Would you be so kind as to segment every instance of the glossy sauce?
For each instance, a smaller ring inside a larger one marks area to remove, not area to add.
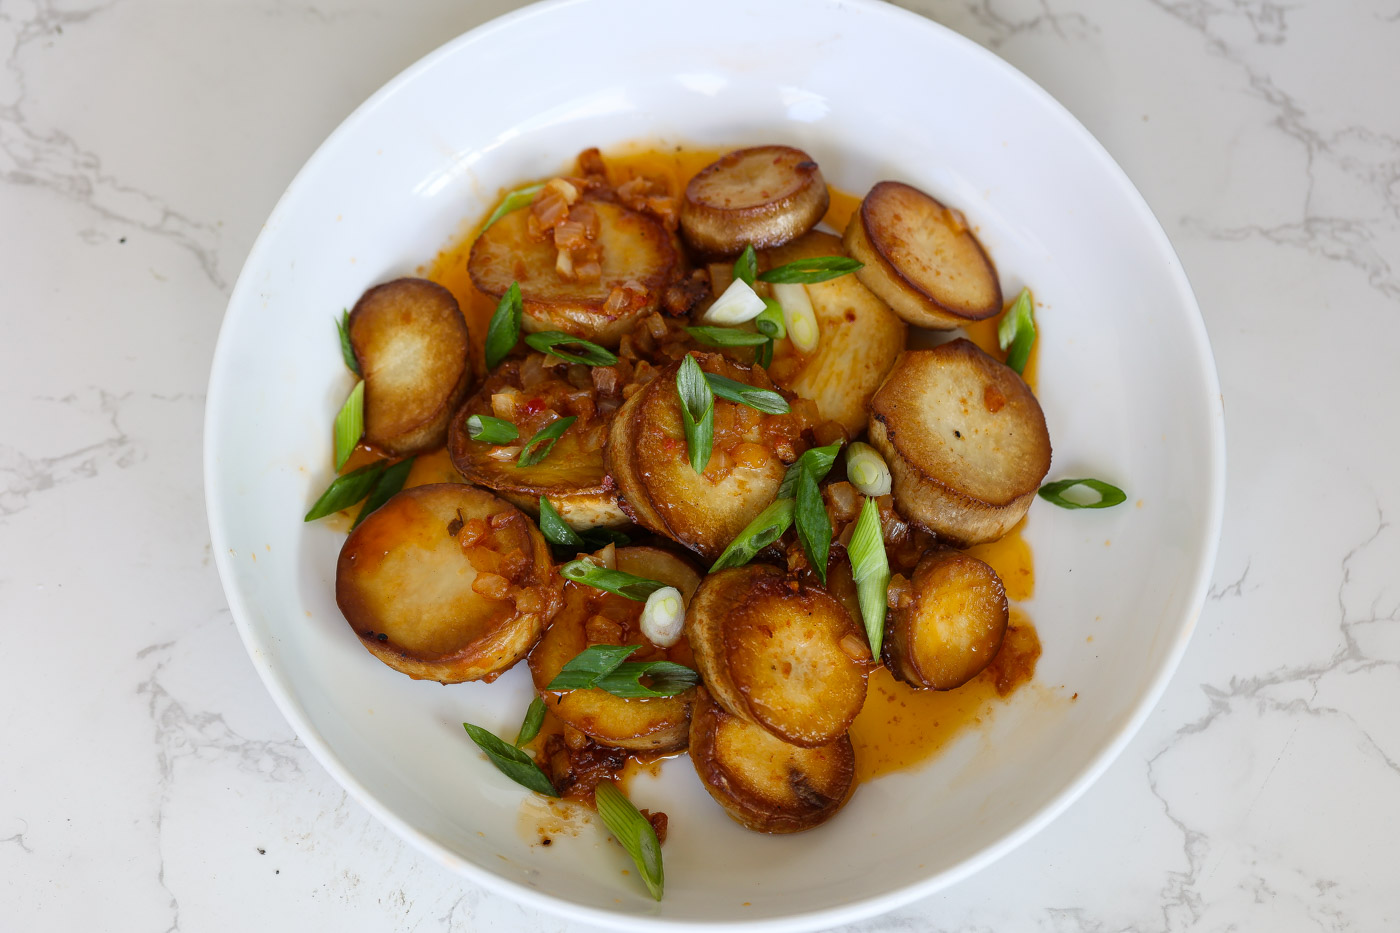
[[[968,552],[991,565],[1001,577],[1012,605],[1010,625],[1003,649],[990,667],[967,685],[952,691],[917,690],[896,681],[883,666],[870,675],[867,701],[849,734],[855,747],[859,781],[920,765],[966,730],[977,727],[999,701],[1030,680],[1041,648],[1032,621],[1016,604],[1033,596],[1034,566],[1031,550],[1022,533],[1024,520],[1001,540],[972,548]],[[484,372],[482,342],[497,301],[472,286],[466,262],[480,226],[480,221],[418,271],[447,288],[458,298],[471,334],[473,362],[479,375]],[[610,153],[606,158],[611,182],[618,184],[640,174],[666,180],[673,194],[680,195],[691,176],[720,156],[721,150],[631,148]],[[409,485],[447,480],[456,475],[443,451],[420,457],[410,475]],[[823,224],[841,235],[862,198],[834,188]],[[967,337],[999,361],[1006,360],[995,335],[1000,316],[964,327]],[[660,761],[681,753],[659,756],[631,756],[618,776],[624,783],[640,772],[655,772]],[[547,736],[562,733],[562,723],[548,714],[539,737],[528,745],[541,756]],[[1023,377],[1035,389],[1039,348],[1037,341]]]

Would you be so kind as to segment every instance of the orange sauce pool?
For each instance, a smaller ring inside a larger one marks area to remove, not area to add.
[[[1001,577],[1012,605],[1011,624],[1004,647],[994,664],[967,685],[951,691],[916,690],[897,681],[882,667],[871,674],[866,704],[849,733],[856,752],[859,781],[922,764],[966,730],[974,728],[993,711],[997,703],[1031,678],[1040,647],[1033,623],[1017,603],[1030,599],[1034,589],[1034,564],[1031,550],[1023,535],[1024,520],[1000,541],[971,548],[969,553],[991,565]],[[449,289],[459,301],[471,334],[473,363],[479,373],[484,370],[482,342],[497,300],[475,289],[466,270],[469,253],[481,225],[480,220],[438,253],[419,273]],[[722,154],[722,150],[677,147],[660,149],[632,146],[605,155],[611,182],[617,185],[640,174],[665,180],[673,193],[679,195],[692,176]],[[460,480],[443,451],[418,458],[406,485]],[[862,198],[829,186],[830,204],[822,223],[840,235],[857,209]],[[993,357],[1004,362],[1006,354],[997,346],[997,317],[965,326],[966,336]],[[620,777],[625,782],[640,772],[654,772],[665,755],[647,759],[631,759]],[[1023,378],[1034,390],[1038,368],[1038,342],[1032,352]],[[529,747],[542,751],[546,736],[562,726],[550,715],[540,735]]]

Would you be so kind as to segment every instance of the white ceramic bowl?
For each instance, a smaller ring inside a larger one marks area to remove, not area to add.
[[[260,675],[303,741],[361,804],[446,867],[525,902],[616,928],[651,927],[659,921],[788,929],[841,922],[887,910],[971,874],[1043,827],[1103,770],[1146,716],[1184,649],[1209,581],[1223,502],[1223,419],[1215,372],[1199,311],[1167,238],[1127,178],[1089,134],[1046,93],[986,50],[923,18],[868,0],[706,0],[704,16],[646,0],[582,0],[533,6],[456,39],[398,76],[344,122],[293,181],[254,246],[230,302],[211,373],[206,426],[206,485],[214,552],[234,616]],[[347,628],[332,598],[335,557],[343,535],[300,518],[330,477],[330,421],[349,387],[330,319],[370,285],[418,269],[504,186],[559,170],[580,148],[641,139],[712,145],[790,142],[815,154],[830,182],[857,193],[883,177],[908,181],[965,210],[997,264],[1008,295],[1029,283],[1042,301],[1040,392],[1055,449],[1052,477],[1095,475],[1121,482],[1130,500],[1116,510],[1064,512],[1037,500],[1027,529],[1036,557],[1036,596],[1027,606],[1045,644],[1035,683],[923,769],[867,783],[833,822],[797,837],[762,837],[739,828],[705,795],[685,758],[633,787],[637,803],[670,813],[665,902],[652,902],[600,827],[540,849],[518,827],[524,792],[495,771],[463,735],[463,719],[512,735],[531,693],[523,664],[492,686],[415,683],[372,658]]]

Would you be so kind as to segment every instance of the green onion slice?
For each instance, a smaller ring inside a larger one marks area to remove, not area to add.
[[[564,664],[557,675],[544,689],[551,691],[559,691],[591,688],[597,679],[614,671],[641,646],[592,645]]]
[[[711,572],[716,572],[725,568],[743,566],[751,560],[764,548],[775,542],[793,522],[794,510],[794,500],[790,498],[780,498],[770,505],[739,533],[711,567]]]
[[[385,467],[385,461],[377,461],[337,478],[331,483],[304,517],[304,521],[310,522],[350,507],[368,496]]]
[[[712,391],[704,373],[693,356],[687,355],[682,362],[676,377],[676,385],[680,401],[691,466],[696,473],[703,473],[711,457],[713,444],[714,415],[713,410],[714,400]]]
[[[758,411],[770,414],[783,414],[790,411],[790,407],[786,400],[777,392],[758,388],[716,374],[704,373],[704,378],[714,396],[732,402],[745,405]]]
[[[651,593],[663,588],[666,584],[621,571],[603,568],[588,559],[577,559],[564,564],[559,569],[561,576],[568,580],[616,594],[635,601],[644,602]]]
[[[541,496],[539,502],[539,528],[549,542],[559,549],[576,554],[582,551],[596,550],[610,543],[620,547],[630,544],[630,537],[619,531],[607,528],[597,528],[580,531],[573,529],[545,496]]]
[[[359,380],[334,420],[335,467],[339,471],[348,460],[364,433],[363,405],[365,380]]]
[[[534,760],[525,752],[502,740],[490,732],[472,724],[463,722],[463,726],[471,738],[498,770],[522,786],[548,797],[559,797],[558,793],[548,777]]]
[[[888,560],[884,545],[878,507],[873,499],[866,498],[848,547],[860,607],[872,656],[880,658],[887,609],[886,600],[890,575]]]
[[[783,308],[777,300],[770,298],[764,299],[765,308],[758,316],[753,319],[753,324],[759,333],[774,339],[780,339],[786,336],[786,328],[784,323]]]
[[[662,899],[664,887],[664,875],[660,843],[651,824],[610,780],[603,780],[595,787],[595,800],[598,812],[609,830],[631,857],[652,896],[658,901]]]
[[[556,546],[568,548],[582,549],[586,546],[583,538],[570,526],[566,523],[560,514],[545,496],[541,495],[539,499],[539,529],[548,541]]]
[[[813,284],[825,281],[851,273],[862,267],[863,263],[848,257],[838,256],[826,256],[801,259],[769,270],[758,277],[759,281],[778,284],[787,283]]]
[[[546,710],[545,703],[541,697],[536,696],[529,705],[514,745],[520,748],[535,738],[538,734],[542,725]]]
[[[755,362],[760,366],[765,368],[771,365],[773,356],[774,346],[773,340],[770,338],[763,344],[759,346],[755,352]]]
[[[1069,509],[1089,508],[1093,509],[1108,508],[1123,503],[1128,498],[1122,489],[1106,482],[1091,478],[1061,480],[1046,484],[1039,491],[1040,497],[1062,508]],[[1065,492],[1076,486],[1083,486],[1099,494],[1099,499],[1095,502],[1076,501],[1065,496]]]
[[[517,468],[521,468],[533,466],[544,460],[552,450],[557,441],[577,419],[577,416],[567,416],[556,420],[538,431],[521,450],[517,462]]]
[[[356,527],[367,517],[400,491],[403,487],[411,470],[415,458],[411,457],[392,465],[385,469],[375,483],[368,497],[353,523],[352,528]]]
[[[641,646],[592,645],[564,665],[554,679],[544,689],[548,691],[565,691],[581,689],[600,689],[625,699],[667,697],[682,693],[701,682],[698,673],[682,665],[667,661],[635,662],[625,660]],[[650,686],[642,685],[639,679],[645,675],[652,681]]]
[[[828,557],[833,530],[821,493],[810,471],[802,470],[798,481],[794,512],[794,521],[799,541],[813,570],[817,573],[821,581],[825,585]]]
[[[472,440],[495,445],[502,445],[518,439],[519,433],[517,426],[507,420],[480,414],[468,416],[465,426],[469,435]]]
[[[756,346],[768,342],[769,338],[763,334],[720,326],[694,326],[686,327],[686,331],[701,344],[714,347]]]
[[[858,441],[852,443],[846,452],[846,470],[848,479],[863,495],[875,497],[890,494],[892,486],[892,477],[888,466],[881,454],[871,445]]]
[[[843,442],[839,440],[821,447],[809,448],[789,467],[777,492],[777,498],[794,498],[797,494],[797,488],[800,477],[805,472],[810,473],[814,482],[819,482],[829,474]]]
[[[1019,374],[1023,373],[1037,335],[1034,319],[1032,294],[1029,288],[1025,287],[999,323],[997,330],[999,348],[1007,352],[1006,365]]]
[[[586,530],[579,533],[583,540],[586,548],[596,550],[605,546],[610,543],[618,547],[623,547],[631,544],[631,538],[626,534],[615,529],[601,527]]]
[[[353,349],[348,330],[350,312],[344,308],[341,317],[336,322],[343,359],[348,368],[356,375],[361,375],[361,371]]]
[[[504,215],[527,206],[533,201],[535,195],[544,187],[544,183],[538,183],[513,190],[506,195],[481,228],[482,234]]]
[[[487,369],[494,369],[514,348],[519,338],[523,314],[523,299],[517,282],[513,282],[502,296],[488,326],[484,347]]]
[[[561,331],[543,331],[526,335],[525,342],[532,348],[570,362],[591,366],[608,366],[618,362],[618,358],[615,354],[592,342]],[[577,352],[567,352],[557,348],[561,345],[579,348]]]
[[[701,683],[701,678],[695,670],[673,662],[663,660],[646,662],[626,662],[621,664],[612,672],[596,681],[594,686],[616,696],[627,699],[668,697],[680,694]],[[646,676],[651,682],[650,686],[641,685],[639,677]]]
[[[757,263],[756,254],[753,244],[748,244],[736,260],[733,267],[733,277],[743,281],[749,286],[753,286],[756,280],[757,272]]]

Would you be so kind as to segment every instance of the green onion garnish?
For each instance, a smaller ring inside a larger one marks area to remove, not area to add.
[[[377,480],[364,504],[351,527],[356,527],[367,517],[400,491],[407,479],[415,458],[410,457],[386,468]]]
[[[577,533],[583,538],[585,547],[595,550],[605,546],[610,543],[618,547],[623,547],[631,544],[631,538],[626,534],[613,528],[600,527],[585,530]]]
[[[541,495],[539,499],[539,529],[548,541],[557,546],[566,548],[583,549],[585,544],[581,536],[570,526],[566,523],[560,514],[545,496]]]
[[[566,663],[544,689],[548,691],[567,691],[581,689],[599,689],[624,699],[668,697],[682,693],[701,682],[697,672],[682,665],[667,661],[633,662],[625,660],[641,646],[592,645]],[[641,676],[647,676],[652,682],[650,686],[640,684]]]
[[[472,724],[463,722],[463,726],[471,738],[498,770],[522,786],[548,797],[559,797],[558,793],[548,777],[534,760],[525,752],[505,742],[490,732]]]
[[[603,780],[595,787],[595,800],[599,814],[610,831],[628,853],[652,896],[658,901],[662,899],[664,887],[664,875],[660,843],[651,824],[610,780]]]
[[[615,354],[592,342],[560,331],[543,331],[526,335],[525,342],[532,348],[570,362],[591,366],[606,366],[616,364],[619,359]],[[560,345],[579,347],[578,352],[568,352],[558,349]]]
[[[886,600],[890,575],[888,560],[884,545],[878,507],[873,499],[866,498],[848,547],[854,581],[857,586],[858,600],[872,656],[880,658],[887,608]]]
[[[519,433],[517,426],[506,420],[490,416],[477,414],[468,417],[465,424],[469,437],[473,440],[495,445],[502,445],[518,439]]]
[[[517,468],[521,468],[533,466],[544,460],[552,450],[557,441],[577,419],[577,416],[567,416],[556,420],[540,430],[531,438],[521,450],[517,462]]]
[[[711,572],[745,565],[763,549],[777,540],[793,522],[794,510],[794,500],[790,498],[781,498],[772,503],[740,532],[711,567]]]
[[[999,348],[1007,352],[1006,365],[1019,374],[1022,374],[1037,336],[1033,312],[1033,300],[1030,288],[1025,287],[999,323],[997,330]]]
[[[729,327],[717,326],[695,326],[686,327],[686,331],[701,344],[714,347],[759,346],[770,339],[762,334]]]
[[[704,373],[693,356],[687,355],[682,362],[676,377],[676,384],[679,397],[691,466],[696,473],[703,473],[711,457],[713,444],[714,415],[713,410],[714,401],[712,391]]]
[[[544,689],[551,691],[558,691],[591,688],[597,679],[613,671],[638,649],[640,645],[625,646],[611,645],[592,645],[563,665],[559,672]]]
[[[523,299],[517,282],[513,282],[502,296],[488,326],[484,347],[487,369],[494,369],[514,348],[519,338],[523,315]]]
[[[786,336],[782,306],[776,299],[764,299],[765,309],[753,319],[753,324],[759,333],[774,339],[780,339]]]
[[[750,243],[744,249],[736,260],[733,267],[733,278],[744,281],[748,286],[753,286],[756,280],[757,268],[756,251]]]
[[[573,529],[545,496],[541,496],[539,502],[539,527],[542,533],[551,544],[563,551],[576,554],[581,551],[596,550],[610,543],[620,547],[630,544],[630,537],[623,533],[609,528],[597,528],[580,531]]]
[[[1067,509],[1077,509],[1088,508],[1095,509],[1112,507],[1125,502],[1127,497],[1123,490],[1109,483],[1092,478],[1061,480],[1046,484],[1039,491],[1040,497],[1060,507]],[[1099,500],[1095,502],[1076,501],[1065,496],[1065,492],[1076,486],[1084,486],[1099,494]]]
[[[385,466],[385,461],[380,460],[370,464],[335,479],[323,493],[305,516],[303,521],[310,522],[350,507],[369,495]]]
[[[348,332],[350,312],[344,308],[341,316],[336,322],[343,358],[346,365],[356,375],[362,375]]]
[[[789,283],[812,284],[825,281],[851,273],[862,267],[863,263],[847,257],[839,256],[827,256],[802,259],[769,270],[758,277],[759,281],[771,283]]]
[[[821,494],[811,473],[803,469],[798,482],[794,513],[794,520],[799,540],[813,570],[817,572],[821,581],[825,585],[828,556],[833,529]]]
[[[777,498],[794,498],[797,494],[797,484],[803,472],[810,473],[814,482],[819,482],[827,476],[832,467],[843,442],[838,440],[827,445],[808,449],[789,467],[777,492]]]
[[[361,379],[355,386],[334,420],[335,468],[340,471],[353,452],[364,432],[363,406],[365,381]]]
[[[644,602],[651,593],[663,588],[666,584],[621,571],[604,568],[587,559],[577,559],[564,564],[559,568],[559,572],[565,579],[612,593],[635,601]]]
[[[542,725],[546,710],[545,703],[541,697],[536,696],[529,705],[517,738],[514,744],[519,749],[537,736]]]
[[[544,187],[544,182],[519,188],[508,193],[489,217],[481,229],[482,234],[504,215],[529,205],[533,200],[535,195]]]
[[[745,405],[758,411],[770,414],[783,414],[790,411],[790,406],[780,394],[774,391],[757,388],[716,374],[704,373],[704,378],[714,396],[732,402]]]
[[[878,451],[870,445],[862,442],[853,442],[847,450],[846,457],[846,470],[849,481],[864,495],[874,497],[890,494],[892,486],[892,477],[888,465]]]

